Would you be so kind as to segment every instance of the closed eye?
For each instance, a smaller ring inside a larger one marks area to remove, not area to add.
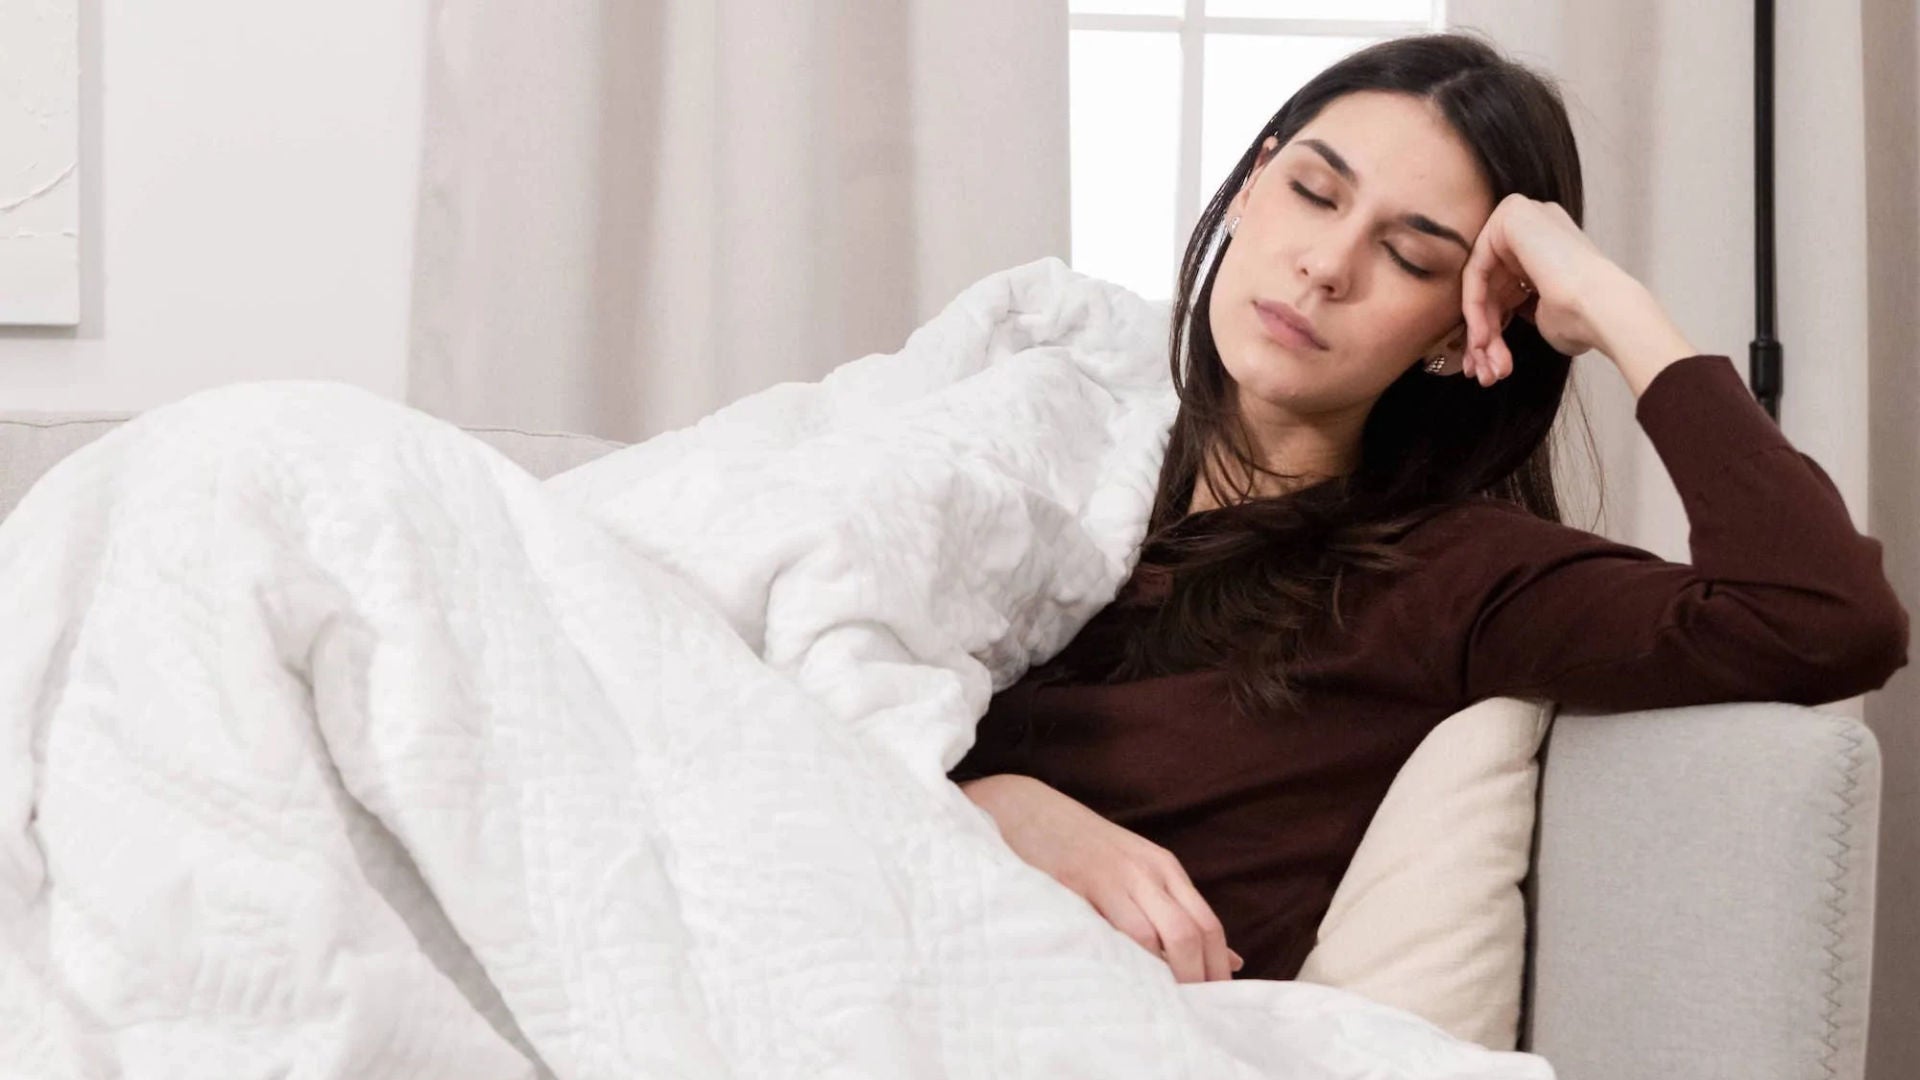
[[[1291,188],[1306,200],[1321,207],[1330,208],[1334,206],[1334,201],[1318,195],[1307,188],[1297,180],[1292,180],[1290,184]]]
[[[1420,267],[1408,261],[1389,245],[1384,245],[1395,262],[1411,275],[1419,279],[1429,279],[1435,276],[1434,271]]]
[[[1406,272],[1417,279],[1425,280],[1435,277],[1435,272],[1416,265],[1405,259],[1390,245],[1383,244],[1393,261]],[[1311,203],[1324,208],[1332,208],[1335,204],[1332,200],[1316,194],[1297,180],[1289,180],[1289,186],[1300,196]]]

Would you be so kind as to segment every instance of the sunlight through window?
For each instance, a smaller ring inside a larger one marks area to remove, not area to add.
[[[1070,0],[1071,262],[1077,270],[1120,283],[1150,299],[1165,300],[1173,294],[1179,257],[1198,214],[1257,132],[1288,97],[1317,72],[1349,53],[1380,39],[1442,28],[1444,15],[1440,0]]]

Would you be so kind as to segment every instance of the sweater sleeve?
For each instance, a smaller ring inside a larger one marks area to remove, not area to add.
[[[1620,710],[1739,700],[1775,700],[1817,705],[1876,689],[1906,662],[1909,620],[1883,571],[1881,543],[1855,530],[1839,490],[1819,465],[1793,447],[1748,392],[1727,356],[1689,356],[1662,370],[1641,394],[1635,415],[1674,480],[1690,524],[1690,563],[1668,562],[1646,551],[1533,516],[1513,504],[1497,503],[1462,524],[1477,531],[1450,547],[1472,551],[1485,572],[1462,574],[1478,586],[1456,609],[1467,620],[1459,669],[1467,701],[1500,695],[1544,697],[1577,709]]]

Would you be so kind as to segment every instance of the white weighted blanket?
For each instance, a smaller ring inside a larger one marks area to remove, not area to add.
[[[1327,987],[1248,980],[1185,986],[1078,897],[1010,853],[987,817],[946,780],[991,692],[1063,644],[1121,583],[1140,539],[1171,409],[1162,309],[1049,258],[982,279],[894,353],[848,362],[820,383],[781,386],[543,484],[458,429],[362,392],[329,383],[259,383],[208,391],[144,414],[59,464],[0,528],[0,1076],[19,1077],[1098,1077],[1548,1077],[1544,1061],[1459,1044],[1418,1019]]]

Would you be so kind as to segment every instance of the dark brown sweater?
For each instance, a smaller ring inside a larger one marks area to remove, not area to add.
[[[1226,706],[1220,671],[1202,671],[1107,685],[1044,683],[1036,671],[996,695],[977,729],[976,744],[948,775],[955,781],[997,773],[1031,775],[1174,853],[1226,928],[1228,944],[1247,960],[1238,978],[1293,978],[1309,952],[1332,895],[1397,770],[1438,722],[1477,700],[1499,695],[1548,698],[1569,707],[1616,711],[1742,699],[1821,704],[1879,688],[1906,660],[1909,621],[1883,573],[1881,543],[1856,531],[1840,495],[1821,467],[1794,449],[1748,392],[1728,357],[1702,354],[1680,360],[1657,375],[1637,402],[1636,416],[1678,487],[1691,527],[1692,564],[1675,563],[1488,498],[1447,510],[1416,527],[1399,542],[1418,565],[1387,580],[1351,577],[1342,587],[1343,630],[1327,632],[1290,673],[1303,707],[1286,715],[1244,716]],[[1066,648],[1102,653],[1165,592],[1165,574],[1151,573],[1150,551],[1117,596]]]

